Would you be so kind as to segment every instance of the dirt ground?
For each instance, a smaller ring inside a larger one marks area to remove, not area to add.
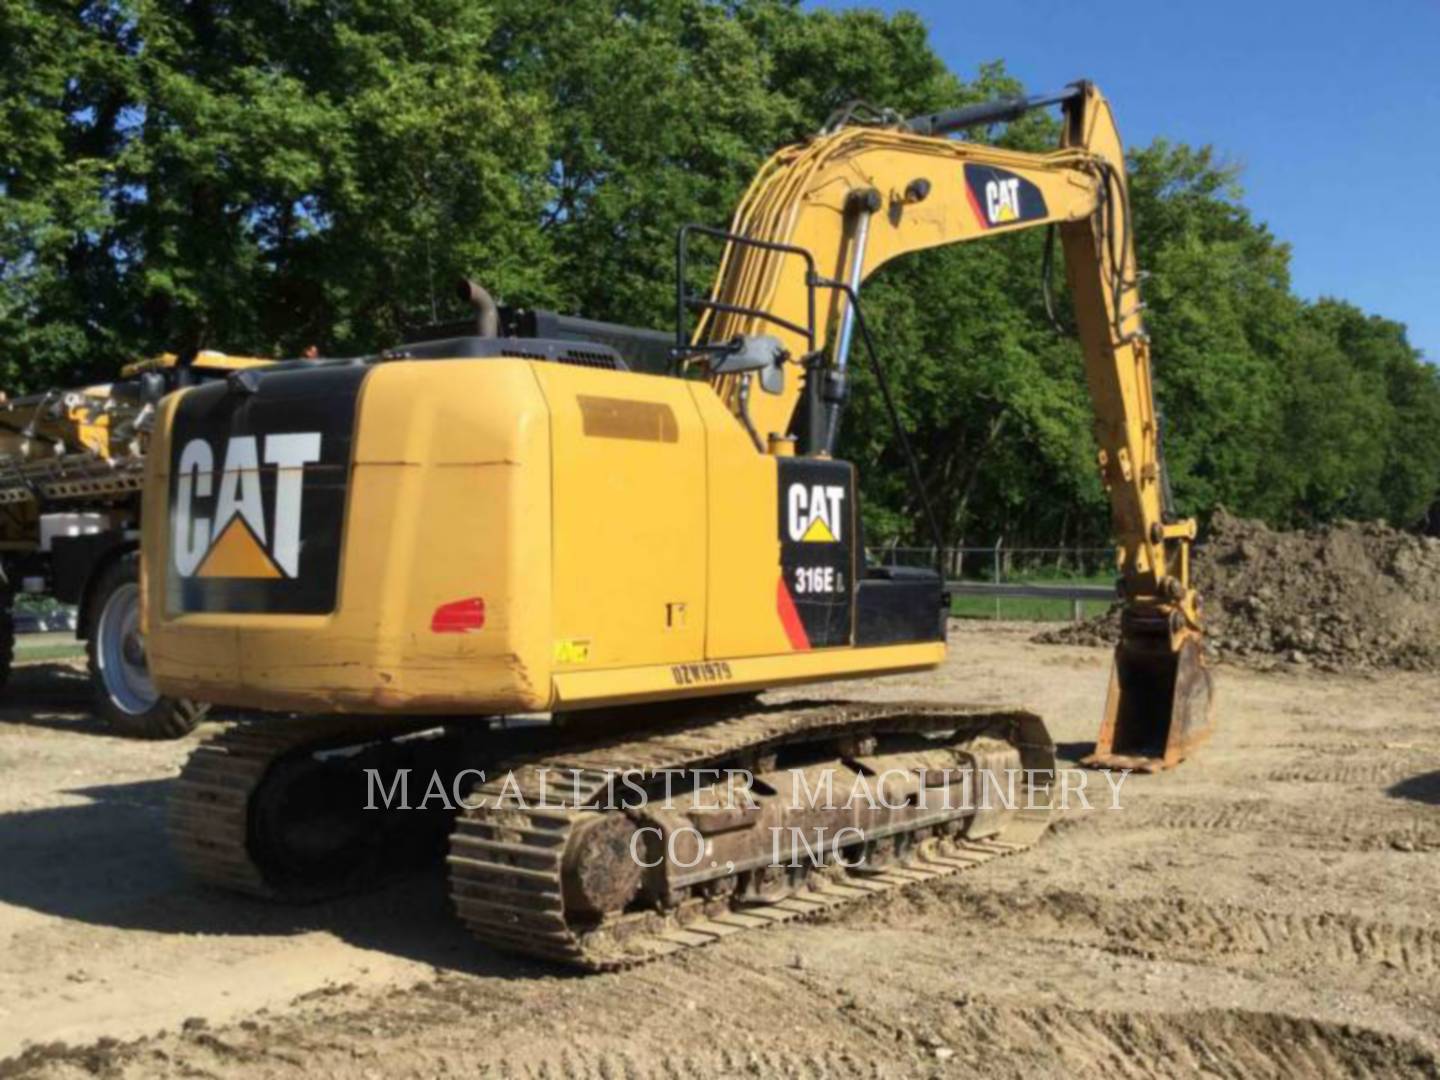
[[[228,897],[188,884],[164,846],[165,790],[194,741],[148,745],[111,738],[85,717],[82,677],[61,665],[39,665],[22,670],[0,718],[0,1052],[0,1077],[136,1077],[898,1075],[1440,1075],[1440,675],[1405,673],[1361,677],[1220,667],[1219,734],[1176,773],[1127,778],[1118,810],[1071,810],[1033,850],[818,921],[740,937],[628,973],[581,977],[495,954],[468,942],[447,909],[440,869],[357,899],[291,910]],[[936,675],[846,686],[852,695],[1022,702],[1042,713],[1069,761],[1086,752],[1098,722],[1109,661],[1104,649],[1031,645],[1033,625],[957,625],[950,662]]]

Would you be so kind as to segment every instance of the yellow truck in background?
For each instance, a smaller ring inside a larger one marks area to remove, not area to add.
[[[75,608],[74,631],[85,644],[97,715],[119,734],[144,738],[173,738],[194,729],[206,706],[157,693],[148,674],[140,625],[139,554],[143,462],[158,401],[173,390],[271,361],[203,350],[183,359],[169,353],[125,367],[115,382],[0,399],[0,687],[8,682],[14,657],[16,598],[22,595],[47,596]]]

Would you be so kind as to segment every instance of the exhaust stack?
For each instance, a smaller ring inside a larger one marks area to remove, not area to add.
[[[458,284],[457,290],[459,297],[477,311],[477,334],[482,337],[497,337],[499,333],[499,309],[491,294],[482,286],[467,278],[462,278]]]

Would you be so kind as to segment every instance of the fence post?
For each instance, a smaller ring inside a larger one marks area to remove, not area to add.
[[[1072,622],[1077,623],[1082,622],[1082,617],[1083,605],[1082,600],[1075,597],[1072,601]]]
[[[1003,542],[1003,536],[995,542],[993,557],[993,582],[998,587],[1001,582],[1001,549]],[[997,594],[994,601],[994,611],[993,620],[999,620],[1001,601]]]

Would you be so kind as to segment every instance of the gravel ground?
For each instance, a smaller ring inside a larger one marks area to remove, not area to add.
[[[292,910],[206,892],[184,880],[163,844],[165,790],[195,740],[150,745],[114,739],[83,715],[84,678],[63,664],[22,668],[0,719],[0,1055],[0,1077],[134,1077],[890,1075],[1393,1075],[1440,1075],[1440,675],[1340,675],[1301,670],[1219,669],[1219,729],[1213,741],[1175,773],[1126,778],[1118,810],[1072,808],[1036,848],[945,882],[922,885],[822,920],[737,938],[632,972],[579,978],[470,944],[447,911],[439,868],[365,897]],[[1104,648],[1032,645],[1033,624],[956,624],[950,661],[935,674],[846,685],[851,696],[1020,702],[1043,713],[1068,760],[1087,751],[1099,719],[1109,660]]]

